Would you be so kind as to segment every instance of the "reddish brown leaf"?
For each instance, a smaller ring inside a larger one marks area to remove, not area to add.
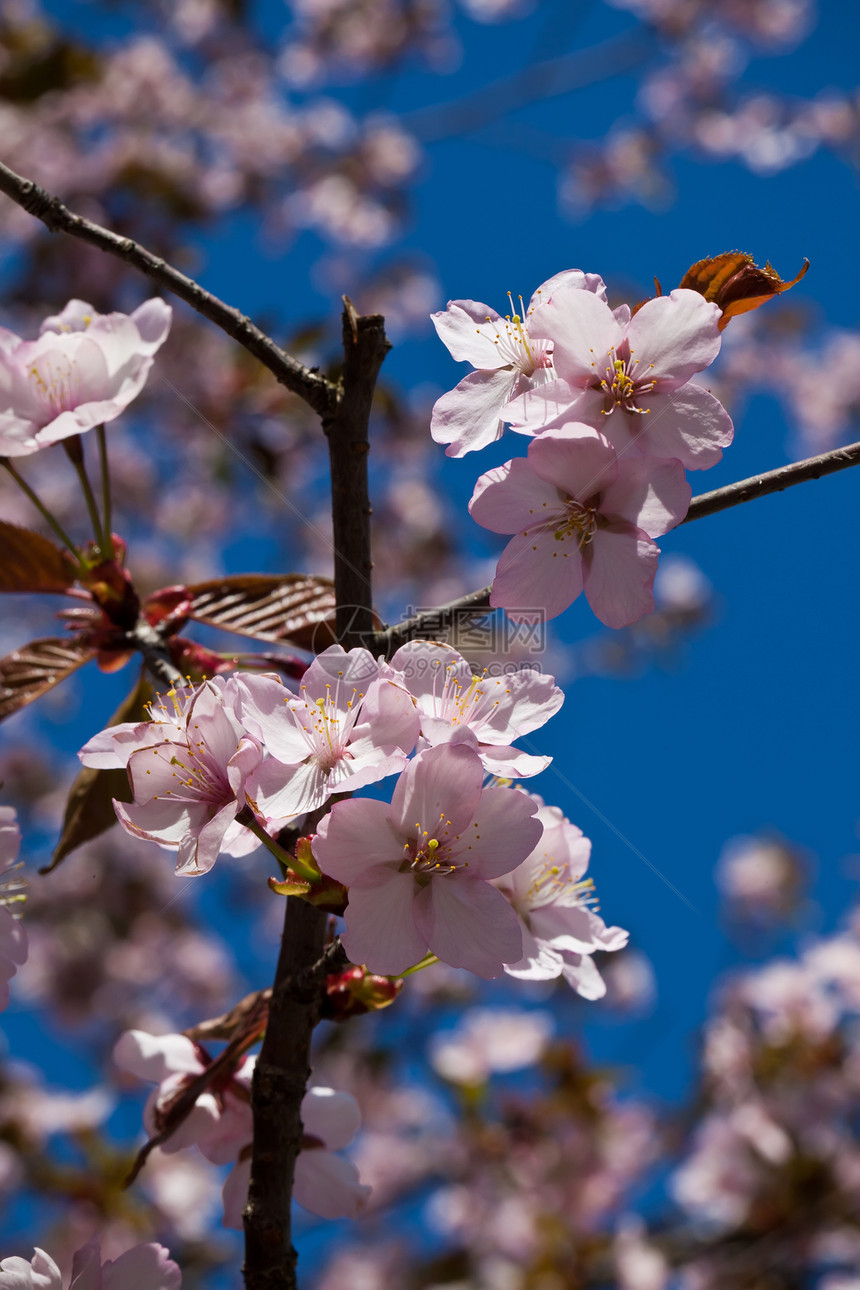
[[[94,650],[82,640],[55,638],[43,638],[32,642],[0,660],[0,720],[7,717],[56,685],[94,656]]]
[[[281,575],[238,575],[195,585],[187,588],[191,601],[189,616],[198,621],[257,640],[277,642],[289,641],[300,648],[319,652],[334,642],[334,594],[332,582],[328,579],[297,574]]]
[[[49,873],[73,850],[103,833],[116,822],[113,799],[127,802],[132,800],[127,771],[123,768],[98,769],[84,766],[77,776],[71,788],[66,805],[60,838],[50,864],[40,869],[40,873]],[[142,673],[138,683],[106,724],[112,727],[122,722],[146,720],[147,715],[145,704],[152,699],[152,688]]]
[[[804,277],[809,267],[809,259],[805,260],[800,272],[790,281],[783,281],[768,262],[763,268],[756,265],[751,254],[734,251],[701,260],[692,266],[683,277],[679,286],[697,291],[707,299],[718,304],[723,314],[719,324],[721,330],[726,326],[730,318],[756,308],[789,289]]]
[[[75,582],[77,575],[75,563],[67,553],[40,533],[0,521],[0,592],[34,592],[63,593]]]

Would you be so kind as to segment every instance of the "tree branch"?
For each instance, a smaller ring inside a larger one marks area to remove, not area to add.
[[[248,1201],[243,1215],[246,1249],[244,1272],[246,1290],[296,1290],[296,1254],[291,1243],[291,1199],[296,1159],[302,1143],[301,1106],[309,1077],[312,1033],[320,1014],[321,982],[342,951],[337,943],[323,954],[327,922],[327,913],[295,896],[287,897],[283,937],[269,1005],[269,1019],[252,1086],[254,1133]],[[360,317],[348,299],[344,300],[343,322],[344,365],[341,392],[335,412],[322,420],[330,451],[337,638],[348,649],[372,631],[370,517],[367,471],[369,417],[377,376],[389,347],[381,316]],[[302,827],[311,833],[320,815],[312,816]]]
[[[345,648],[359,644],[373,628],[371,585],[372,567],[367,459],[369,450],[368,430],[370,411],[378,373],[390,346],[385,334],[383,317],[377,315],[360,317],[349,299],[344,297],[343,328],[344,363],[341,396],[336,413],[322,424],[328,438],[331,473],[336,615],[336,636]]]
[[[738,505],[860,464],[860,441],[717,489],[693,498],[682,525]],[[422,612],[391,627],[375,633],[367,641],[368,648],[389,657],[403,644],[428,632],[442,633],[460,616],[468,617],[470,611],[477,613],[490,609],[491,586],[487,586],[430,611]]]
[[[337,389],[335,385],[285,352],[247,317],[206,290],[196,282],[130,238],[123,237],[72,212],[54,195],[0,163],[0,190],[26,211],[42,221],[51,232],[63,232],[80,239],[130,264],[181,299],[232,337],[269,369],[280,383],[303,399],[321,416],[331,416],[337,404]]]

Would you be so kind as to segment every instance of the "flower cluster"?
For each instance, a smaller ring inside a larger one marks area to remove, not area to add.
[[[490,979],[504,972],[531,979],[563,977],[585,997],[597,998],[604,990],[590,957],[596,949],[620,949],[627,934],[605,926],[593,909],[592,880],[583,878],[590,845],[559,812],[512,786],[509,779],[535,775],[550,759],[517,749],[513,741],[538,729],[560,706],[564,696],[551,677],[529,669],[501,677],[475,676],[455,649],[417,640],[401,647],[389,662],[374,659],[366,649],[331,646],[308,666],[296,693],[272,676],[219,676],[150,707],[150,721],[115,725],[91,739],[79,755],[86,766],[127,768],[134,801],[114,804],[124,829],[178,852],[178,873],[199,875],[212,867],[219,853],[244,854],[288,824],[294,827],[336,794],[360,789],[399,773],[390,802],[360,798],[338,802],[319,824],[304,862],[286,856],[311,883],[319,870],[349,889],[343,944],[352,961],[379,975],[398,975],[430,956]]]
[[[557,617],[583,592],[598,618],[616,629],[633,623],[654,608],[653,585],[659,550],[654,540],[683,520],[692,494],[684,472],[714,466],[733,437],[733,423],[717,398],[691,378],[711,364],[720,350],[720,308],[695,290],[678,289],[631,309],[625,304],[611,310],[601,278],[570,269],[543,283],[526,306],[504,318],[475,301],[451,301],[446,311],[432,316],[440,336],[455,358],[471,362],[477,369],[435,404],[430,433],[456,457],[497,439],[505,423],[533,439],[527,454],[481,475],[469,506],[474,520],[493,531],[513,535],[497,566],[490,602],[516,620],[541,612]]]

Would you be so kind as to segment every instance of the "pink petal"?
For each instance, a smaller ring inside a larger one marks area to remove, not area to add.
[[[618,425],[628,422],[631,431],[637,435],[636,443],[638,451],[659,457],[676,457],[689,470],[709,469],[722,458],[722,449],[730,444],[733,438],[733,424],[726,410],[710,392],[689,381],[674,393],[649,395],[646,399],[651,410],[649,415],[640,417],[623,416]]]
[[[323,872],[350,887],[360,884],[382,865],[399,864],[403,855],[403,838],[393,829],[389,818],[390,808],[386,803],[366,799],[337,802],[330,812],[320,823],[313,841],[313,853]]]
[[[496,878],[516,868],[537,845],[543,832],[543,825],[535,816],[538,804],[528,795],[512,788],[490,787],[483,792],[472,823],[461,836],[456,851],[457,858],[468,859],[471,873],[481,878]]]
[[[35,1247],[33,1260],[29,1262],[21,1257],[13,1256],[0,1260],[0,1290],[62,1290],[62,1278],[59,1269],[53,1260],[40,1247]]]
[[[499,365],[499,358],[495,341],[496,333],[494,323],[504,323],[499,314],[485,304],[468,299],[449,301],[446,310],[431,314],[431,319],[439,336],[455,360],[468,362],[478,369],[496,369]]]
[[[514,747],[494,746],[483,744],[478,749],[484,767],[490,774],[503,778],[512,778],[529,777],[539,774],[551,764],[553,757],[528,754]]]
[[[599,296],[602,300],[606,300],[606,289],[602,278],[596,274],[588,274],[578,269],[572,269],[558,272],[547,280],[533,293],[528,308],[529,312],[535,309],[541,304],[548,303],[554,294],[567,286],[589,291]]]
[[[507,367],[492,371],[478,371],[468,374],[454,389],[439,398],[432,409],[430,429],[434,442],[448,445],[445,455],[458,458],[469,452],[481,449],[501,437],[504,428],[501,414],[515,389],[519,373]]]
[[[182,1278],[180,1268],[169,1256],[169,1251],[157,1243],[144,1243],[126,1251],[115,1260],[106,1262],[103,1269],[101,1290],[180,1290]]]
[[[295,766],[286,766],[271,756],[262,763],[258,770],[250,777],[246,785],[246,793],[256,804],[261,814],[268,819],[285,822],[320,806],[326,802],[332,791],[325,771],[315,757],[310,758],[303,764]]]
[[[458,873],[431,879],[427,887],[421,890],[415,902],[415,919],[430,948],[442,961],[452,966],[466,968],[486,980],[502,974],[504,962],[516,962],[522,955],[522,937],[521,926],[514,911],[499,891],[480,879],[463,877]]]
[[[559,489],[552,481],[548,482],[536,473],[530,461],[525,458],[517,458],[487,472],[477,480],[468,511],[476,522],[494,532],[513,533],[531,526],[542,517],[548,518],[561,511],[564,499]]]
[[[559,376],[572,386],[582,388],[602,374],[610,348],[621,343],[624,333],[606,302],[591,292],[569,287],[556,292],[549,303],[540,307],[529,320],[529,331],[532,336],[553,341],[553,364]]]
[[[687,512],[691,496],[691,489],[680,461],[646,457],[624,457],[619,458],[617,478],[603,494],[600,501],[601,514],[624,519],[653,538],[663,534],[681,522]]]
[[[564,956],[564,964],[562,970],[562,975],[569,985],[582,997],[592,1001],[603,997],[606,992],[606,986],[592,958],[588,955],[580,955],[568,952]]]
[[[360,757],[372,752],[378,754],[384,750],[389,753],[399,749],[407,754],[413,750],[419,734],[420,718],[410,694],[391,682],[383,679],[372,683],[361,708],[360,723],[354,729],[349,748],[351,755]]]
[[[480,798],[484,772],[477,753],[465,743],[446,743],[421,753],[409,764],[398,780],[392,799],[390,813],[392,825],[406,837],[415,837],[416,827],[428,830],[441,841],[444,831],[449,837],[461,832],[471,821]],[[443,832],[438,831],[443,819],[446,823]]]
[[[75,1252],[73,1258],[71,1275],[70,1290],[102,1290],[101,1259],[100,1244],[98,1239],[95,1235],[84,1247]]]
[[[519,432],[533,434],[564,417],[569,413],[569,420],[578,419],[574,406],[581,393],[578,389],[573,389],[566,382],[559,378],[545,383],[532,386],[524,392],[511,399],[503,409],[503,419]]]
[[[653,582],[660,550],[642,531],[620,526],[609,528],[599,528],[586,552],[584,567],[584,584],[586,597],[595,615],[608,626],[616,628],[629,625],[653,610]]]
[[[200,827],[208,816],[209,808],[206,803],[192,803],[167,800],[151,801],[142,806],[132,803],[127,805],[114,799],[114,809],[120,823],[129,833],[157,842],[166,847],[175,848],[189,831]]]
[[[491,606],[504,608],[509,617],[516,621],[527,620],[540,613],[547,619],[556,617],[570,606],[583,589],[582,559],[576,536],[569,534],[558,538],[550,531],[535,534],[521,533],[512,538],[498,562],[490,599]]]
[[[222,1222],[224,1227],[241,1231],[243,1227],[242,1215],[247,1199],[252,1161],[248,1158],[236,1164],[226,1178],[222,1192],[222,1199],[224,1210]]]
[[[302,1102],[301,1111],[302,1122],[305,1133],[317,1138],[330,1150],[339,1150],[349,1145],[361,1126],[361,1115],[356,1099],[349,1094],[332,1089],[318,1086],[309,1089]]]
[[[351,886],[348,906],[345,913],[346,929],[342,941],[350,960],[357,964],[365,964],[372,973],[395,976],[419,961],[426,953],[428,942],[415,926],[414,899],[417,887],[411,872],[400,873],[394,869],[380,872],[378,868],[374,871],[375,885]]]
[[[696,372],[708,366],[719,352],[721,340],[719,325],[721,310],[716,304],[709,302],[698,292],[685,289],[675,289],[669,295],[655,298],[644,304],[631,320],[627,330],[632,359],[640,359],[640,368],[635,375],[640,378],[644,375],[643,368],[647,368],[652,376],[659,379],[661,392],[669,388],[678,388]]]
[[[178,1073],[197,1075],[204,1069],[194,1044],[185,1035],[173,1034],[157,1036],[138,1030],[131,1030],[123,1033],[113,1048],[113,1060],[119,1068],[147,1081],[159,1083],[170,1075]]]
[[[354,1217],[365,1204],[371,1189],[361,1184],[356,1166],[346,1158],[322,1149],[316,1148],[300,1152],[296,1162],[294,1190],[295,1200],[304,1208],[323,1218]]]
[[[570,422],[560,427],[547,429],[529,445],[528,462],[537,475],[547,482],[554,484],[568,496],[585,503],[610,485],[616,474],[616,454],[608,440],[591,426],[577,422]]]
[[[159,348],[166,338],[172,321],[172,308],[159,298],[152,298],[138,307],[130,316],[138,330],[142,344],[140,348],[145,354],[152,354]]]

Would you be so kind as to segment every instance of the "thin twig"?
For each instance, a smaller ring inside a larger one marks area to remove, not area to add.
[[[860,441],[717,489],[693,498],[683,523],[688,523],[744,503],[860,464]],[[384,653],[388,658],[404,643],[431,632],[441,634],[457,619],[469,616],[469,612],[480,613],[490,609],[491,585],[465,595],[436,609],[422,612],[366,639],[367,646],[375,653]]]
[[[54,195],[0,163],[0,190],[26,211],[42,221],[51,232],[63,232],[87,242],[135,267],[213,322],[255,356],[287,388],[302,398],[321,416],[331,415],[337,403],[337,389],[335,385],[285,352],[247,317],[206,290],[196,282],[130,238],[121,236],[71,211]]]
[[[157,684],[172,687],[185,684],[185,679],[170,659],[165,649],[163,639],[159,633],[142,615],[133,629],[127,633],[126,638],[129,646],[140,652],[147,668]]]

